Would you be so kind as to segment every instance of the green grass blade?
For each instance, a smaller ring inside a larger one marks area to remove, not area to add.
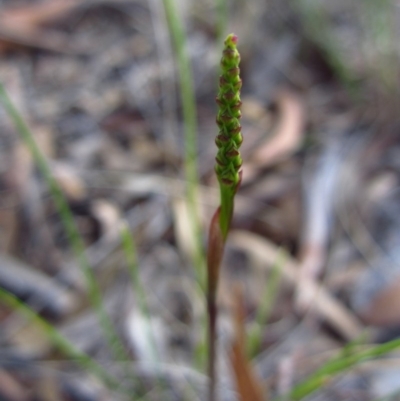
[[[297,0],[292,3],[294,8],[301,17],[305,29],[305,33],[310,41],[317,45],[324,54],[326,60],[338,78],[345,86],[351,95],[357,96],[358,88],[355,75],[346,64],[339,51],[339,46],[335,37],[329,28],[330,24],[325,11],[321,5],[305,0]]]
[[[151,357],[151,362],[158,362],[159,360],[157,353],[157,349],[155,337],[155,333],[151,329],[151,316],[146,299],[146,295],[140,278],[138,265],[136,248],[133,237],[129,229],[128,225],[124,225],[121,229],[120,235],[121,235],[122,246],[131,278],[131,280],[135,297],[138,303],[140,312],[147,319],[147,331],[146,336],[151,340],[153,354]],[[160,395],[161,391],[166,385],[165,381],[157,377],[157,386]]]
[[[147,334],[150,339],[154,353],[152,356],[152,362],[160,362],[157,353],[156,354],[157,349],[155,335],[154,331],[151,330],[151,316],[146,297],[145,291],[140,278],[139,271],[139,265],[137,259],[137,252],[133,237],[127,225],[124,225],[121,230],[121,237],[123,249],[130,274],[134,293],[142,315],[146,317],[148,332]],[[157,382],[159,394],[162,395],[161,390],[166,388],[167,384],[165,380],[157,375]],[[193,399],[194,393],[192,385],[190,388],[185,388],[185,391],[191,395],[188,399]]]
[[[228,7],[227,0],[216,0],[216,10],[217,24],[216,28],[217,32],[217,39],[218,43],[221,47],[223,46],[223,42],[226,35],[228,14]]]
[[[193,261],[196,271],[196,276],[201,288],[204,290],[205,286],[205,255],[202,243],[202,233],[197,209],[198,193],[198,172],[197,149],[197,119],[195,95],[190,62],[186,46],[185,34],[182,23],[179,17],[174,0],[163,0],[165,10],[172,40],[176,53],[179,73],[181,100],[183,112],[185,145],[185,176],[187,184],[187,198],[192,227],[196,240],[196,253],[194,256]]]
[[[121,232],[121,239],[124,252],[131,278],[134,293],[142,315],[146,317],[148,324],[149,331],[148,333],[150,340],[152,343],[153,350],[157,350],[155,334],[151,329],[151,315],[146,299],[146,294],[139,275],[136,246],[135,245],[133,236],[129,230],[128,226],[123,226]],[[205,350],[206,344],[203,342],[198,345],[201,349],[201,363],[197,364],[200,366],[205,362],[204,356],[206,351]],[[184,389],[192,396],[188,398],[193,400],[194,388],[190,384],[189,388]],[[158,385],[160,389],[165,388],[166,384],[164,380],[159,378]],[[156,352],[153,356],[153,362],[159,362],[158,354],[157,356]]]
[[[271,314],[273,305],[277,295],[281,278],[282,268],[285,262],[285,252],[280,248],[276,261],[273,266],[264,290],[263,292],[265,295],[256,313],[254,329],[249,332],[248,344],[250,359],[256,356],[260,350],[262,343],[262,331],[268,322]]]
[[[90,300],[95,309],[106,338],[118,360],[127,360],[125,352],[124,354],[122,343],[114,328],[113,324],[104,309],[103,305],[101,292],[98,286],[92,270],[90,267],[86,257],[84,243],[76,226],[74,220],[73,215],[65,198],[58,184],[52,174],[51,169],[45,157],[42,153],[25,121],[12,102],[7,93],[2,83],[0,81],[0,100],[15,126],[19,134],[22,141],[26,145],[45,180],[47,184],[56,207],[61,219],[62,224],[66,232],[73,252],[84,274],[88,288]]]
[[[360,350],[347,349],[343,355],[342,351],[339,356],[329,361],[322,367],[315,372],[302,382],[295,386],[291,392],[289,398],[292,400],[300,400],[322,387],[326,383],[332,379],[337,375],[353,367],[362,362],[383,356],[400,348],[400,339],[395,339],[395,340],[382,344],[374,346],[368,349]]]
[[[146,317],[148,325],[149,332],[147,334],[152,342],[154,352],[156,352],[156,342],[154,337],[154,333],[150,331],[151,325],[151,317],[147,302],[146,301],[146,296],[139,274],[136,249],[132,235],[127,226],[123,226],[121,230],[121,236],[123,249],[127,263],[133,287],[134,294],[139,306],[140,311],[142,315]],[[152,363],[157,359],[157,355],[155,353],[152,357]]]
[[[33,310],[13,295],[0,287],[0,300],[6,305],[25,316],[29,320],[42,329],[55,347],[64,355],[72,360],[74,360],[82,366],[94,374],[99,378],[110,388],[119,388],[120,386],[117,380],[106,371],[101,365],[84,353],[76,349],[73,344],[68,341],[59,331],[41,317]]]

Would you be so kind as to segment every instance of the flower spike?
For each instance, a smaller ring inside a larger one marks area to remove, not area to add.
[[[216,139],[216,144],[218,148],[216,159],[215,171],[220,185],[221,195],[221,205],[220,222],[221,228],[224,238],[226,238],[233,212],[233,199],[238,187],[240,183],[240,169],[242,164],[242,160],[239,152],[239,148],[242,142],[240,119],[241,115],[240,106],[241,108],[240,91],[242,83],[239,75],[240,71],[239,67],[240,55],[236,47],[237,39],[237,35],[229,34],[224,43],[224,48],[220,65],[222,73],[219,82],[219,91],[216,101],[218,105],[218,112],[216,121],[219,129],[219,133]]]

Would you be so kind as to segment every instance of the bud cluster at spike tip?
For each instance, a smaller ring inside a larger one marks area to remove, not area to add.
[[[229,34],[224,43],[224,48],[220,65],[222,73],[219,82],[219,92],[216,101],[219,107],[216,121],[219,128],[219,133],[216,139],[216,144],[218,148],[215,170],[220,184],[236,190],[240,180],[240,168],[242,164],[242,160],[239,152],[239,148],[242,142],[240,119],[241,115],[240,109],[241,105],[240,96],[240,91],[242,84],[239,74],[239,69],[240,55],[236,48],[237,36],[233,34]]]

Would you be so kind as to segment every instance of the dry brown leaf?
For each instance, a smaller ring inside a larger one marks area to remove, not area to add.
[[[3,28],[6,27],[12,32],[31,32],[38,29],[42,25],[53,21],[66,15],[70,11],[78,5],[82,4],[82,1],[78,0],[52,0],[44,2],[26,5],[18,7],[10,7],[0,12],[0,24]]]
[[[44,2],[17,7],[9,7],[0,12],[0,52],[10,50],[8,49],[23,46],[41,48],[48,50],[55,51],[69,52],[72,48],[66,36],[52,31],[51,35],[46,34],[40,26],[46,23],[49,23],[64,16],[74,8],[82,4],[82,1],[76,0],[53,0]]]
[[[369,300],[370,302],[362,308],[359,308],[358,313],[366,323],[378,326],[397,326],[400,322],[400,277],[394,280],[387,286],[379,291],[377,295],[373,297]]]
[[[107,200],[103,199],[95,199],[92,203],[92,212],[100,224],[101,226],[103,236],[106,236],[110,239],[118,239],[121,223],[121,212],[116,205]]]
[[[233,342],[230,355],[230,359],[238,392],[241,401],[263,401],[267,399],[263,394],[265,392],[246,356],[244,320],[245,314],[243,304],[243,294],[241,288],[237,286],[234,292],[234,301],[235,333],[235,338]]]
[[[54,179],[56,180],[59,186],[68,199],[74,201],[82,201],[87,195],[87,190],[84,183],[82,179],[74,169],[69,165],[65,163],[59,162],[53,163],[52,171]]]
[[[18,234],[20,227],[19,205],[21,201],[24,189],[28,187],[28,182],[32,169],[32,164],[30,156],[22,145],[16,144],[9,153],[10,158],[9,163],[9,167],[1,183],[3,187],[2,197],[0,203],[0,250],[7,253],[12,253],[18,243]],[[8,157],[3,154],[2,157]]]
[[[172,209],[173,209],[174,221],[175,236],[177,239],[178,247],[183,254],[190,260],[195,255],[196,249],[196,241],[191,224],[191,219],[187,203],[184,199],[180,198],[174,199]]]
[[[2,192],[0,204],[0,252],[11,253],[18,242],[18,230],[19,226],[18,213],[18,209],[17,205],[19,201],[17,194],[12,189],[8,189]]]
[[[311,280],[305,280],[303,284],[303,290],[313,298],[312,310],[327,321],[348,340],[353,340],[360,337],[364,330],[362,325],[354,315],[338,300],[333,297],[326,291],[324,287]],[[278,258],[279,250],[275,245],[260,236],[243,231],[232,231],[230,234],[230,243],[238,248],[250,253],[261,261],[266,268],[271,268]],[[286,262],[282,267],[282,278],[293,287],[297,286],[299,278],[299,266],[296,261],[287,256]]]
[[[268,139],[264,145],[259,146],[250,159],[250,162],[245,164],[243,168],[244,174],[243,180],[248,181],[255,177],[259,169],[271,166],[285,159],[293,153],[299,146],[303,137],[305,121],[305,110],[301,98],[294,93],[287,90],[282,90],[278,95],[277,100],[278,108],[280,112],[280,118],[272,139]]]
[[[23,389],[22,385],[15,380],[14,377],[9,374],[4,370],[0,370],[0,400],[17,401],[23,401],[28,400],[28,393]]]
[[[0,26],[0,54],[11,50],[28,48],[39,49],[57,53],[74,54],[78,54],[83,53],[83,50],[71,43],[66,35],[55,32],[51,32],[51,35],[44,31],[39,30],[31,33],[23,32],[15,32],[11,31],[6,27]]]
[[[298,268],[299,272],[298,283],[296,287],[296,291],[295,298],[296,308],[303,312],[303,313],[310,309],[315,299],[315,294],[309,291],[309,287],[308,283],[314,283],[314,287],[318,287],[317,277],[321,270],[326,257],[326,252],[323,246],[319,244],[308,243],[303,245],[299,259],[300,259]]]
[[[259,147],[252,157],[253,162],[262,168],[273,164],[285,158],[298,148],[302,138],[305,120],[305,112],[303,104],[300,98],[292,92],[284,90],[278,95],[277,101],[281,116],[276,131],[275,136],[263,146]]]
[[[242,117],[246,118],[253,121],[258,121],[267,115],[267,111],[263,104],[258,100],[260,99],[253,97],[249,96],[245,96],[241,98],[242,102],[241,110],[242,114]]]

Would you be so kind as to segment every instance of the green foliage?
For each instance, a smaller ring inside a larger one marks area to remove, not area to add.
[[[306,379],[293,388],[289,398],[293,400],[300,400],[317,390],[336,376],[346,371],[362,362],[383,356],[400,348],[400,339],[396,339],[386,343],[377,345],[366,349],[364,348],[360,350],[359,347],[345,347],[339,355],[333,358],[318,369]]]
[[[256,312],[254,325],[251,330],[248,336],[247,345],[250,357],[256,357],[261,349],[263,337],[263,333],[268,322],[279,288],[281,278],[282,268],[285,262],[286,256],[281,248],[277,259],[267,280],[263,293],[264,295],[261,303]]]
[[[180,88],[184,125],[185,163],[185,176],[187,188],[186,194],[188,207],[190,214],[192,231],[196,240],[196,249],[192,261],[196,271],[197,280],[203,290],[205,282],[204,271],[205,264],[204,257],[204,250],[202,244],[202,233],[199,220],[197,204],[198,198],[198,173],[197,150],[197,121],[196,102],[193,84],[190,61],[186,47],[186,36],[174,0],[163,0],[171,37],[176,52],[179,74]]]
[[[6,305],[17,311],[38,326],[50,340],[52,344],[60,353],[81,365],[82,367],[87,369],[97,376],[107,385],[111,388],[120,388],[119,383],[102,366],[92,359],[86,354],[81,352],[71,343],[55,328],[29,307],[6,290],[0,288],[0,300]]]
[[[127,359],[123,344],[118,335],[111,320],[104,309],[101,291],[97,283],[86,256],[84,242],[76,226],[72,212],[64,195],[52,174],[51,169],[45,157],[36,142],[32,133],[21,115],[15,107],[5,90],[0,82],[0,100],[11,119],[22,141],[29,150],[32,156],[47,184],[56,207],[61,219],[61,222],[68,236],[69,243],[85,277],[89,293],[90,300],[97,314],[98,318],[110,347],[118,360],[125,360]]]

